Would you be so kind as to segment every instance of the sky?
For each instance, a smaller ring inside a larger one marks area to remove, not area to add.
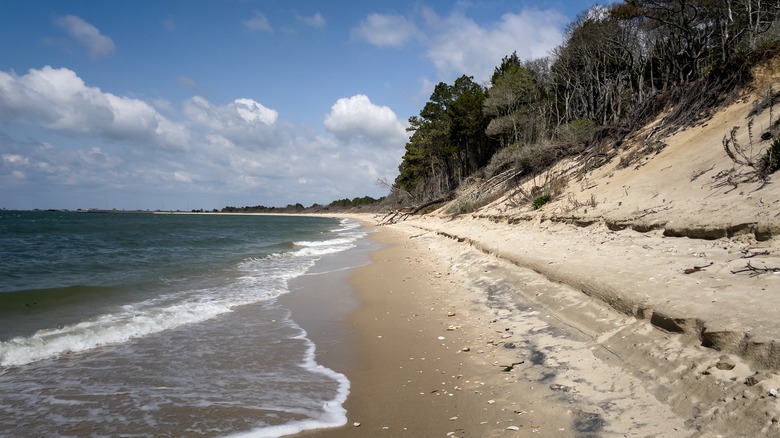
[[[541,58],[563,42],[566,25],[596,2],[583,0],[536,2],[521,0],[428,1],[316,0],[0,0],[0,159],[0,209],[73,209],[208,210],[231,206],[272,206],[326,204],[336,199],[386,195],[388,190],[376,182],[395,180],[408,138],[408,118],[419,113],[437,82],[451,83],[465,73],[484,85],[502,58],[516,51],[521,60]]]

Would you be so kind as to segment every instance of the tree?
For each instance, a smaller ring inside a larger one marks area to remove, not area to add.
[[[495,68],[491,81],[491,87],[488,91],[483,107],[485,115],[491,118],[486,129],[486,134],[499,140],[502,147],[517,143],[533,143],[539,140],[546,130],[545,125],[543,98],[543,90],[539,87],[532,71],[524,68],[515,51],[512,55],[503,58],[501,65]]]
[[[396,188],[409,193],[420,201],[437,198],[455,188],[461,180],[486,164],[497,148],[498,143],[486,136],[485,132],[489,119],[483,114],[482,109],[487,90],[474,82],[472,77],[463,75],[451,85],[442,82],[436,85],[430,99],[424,106],[419,116],[410,117],[408,130],[412,132],[395,183]]]

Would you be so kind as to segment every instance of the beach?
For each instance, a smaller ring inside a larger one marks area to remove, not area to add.
[[[572,258],[565,248],[580,248],[582,259],[616,265],[621,260],[635,264],[637,276],[665,281],[669,293],[692,290],[687,282],[722,282],[714,272],[694,278],[683,272],[684,266],[701,258],[693,253],[728,259],[743,250],[741,245],[724,241],[685,240],[687,257],[671,256],[665,251],[673,242],[658,235],[647,236],[628,230],[522,227],[514,227],[481,220],[425,217],[379,228],[369,237],[383,246],[371,255],[372,264],[354,269],[348,279],[357,306],[339,317],[347,329],[329,341],[308,329],[305,317],[297,320],[318,346],[317,362],[346,374],[352,384],[345,404],[348,420],[342,427],[304,432],[301,436],[337,437],[362,436],[688,436],[777,436],[778,402],[770,393],[780,386],[780,379],[760,360],[703,344],[700,339],[685,333],[685,312],[694,320],[701,312],[690,304],[701,298],[696,294],[670,302],[664,291],[643,298],[647,308],[631,308],[631,276],[615,274],[614,268],[590,269]],[[776,276],[730,278],[747,286],[776,290]],[[708,311],[726,318],[740,309],[724,295],[724,305]],[[676,317],[652,316],[652,308],[665,309],[678,309]],[[523,248],[534,253],[533,263],[511,254]],[[634,255],[638,248],[655,247],[659,253]],[[291,306],[294,319],[308,304],[300,303]],[[676,321],[681,327],[664,326],[664,321]],[[644,265],[630,257],[648,258]],[[756,312],[751,325],[763,317]],[[599,251],[605,259],[595,259]]]
[[[455,200],[414,216],[399,210],[380,215],[346,215],[378,229],[371,237],[384,246],[372,255],[372,264],[354,270],[349,280],[360,306],[344,317],[346,343],[350,345],[349,360],[321,351],[317,359],[350,378],[346,426],[307,432],[305,436],[452,436],[456,437],[533,436],[780,437],[780,318],[779,186],[770,178],[758,181],[734,179],[746,169],[725,154],[722,146],[729,127],[749,124],[731,131],[733,141],[751,145],[751,125],[756,132],[776,123],[770,110],[754,114],[755,96],[746,95],[701,123],[668,133],[654,154],[640,151],[660,120],[631,137],[625,148],[603,150],[602,162],[583,155],[564,159],[543,174],[522,181],[500,193],[490,193],[497,184],[488,180],[460,190]],[[521,193],[533,193],[552,181],[562,182],[561,192],[542,207],[531,206]],[[469,212],[453,213],[448,207],[473,204],[484,197],[485,203]]]

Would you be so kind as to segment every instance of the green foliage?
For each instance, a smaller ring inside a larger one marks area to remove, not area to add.
[[[460,76],[452,85],[444,83],[437,84],[429,100],[424,106],[419,115],[409,118],[409,131],[413,132],[406,146],[406,150],[394,186],[420,200],[436,198],[456,187],[460,181],[485,165],[497,148],[497,142],[489,138],[484,132],[489,120],[483,113],[482,109],[486,94],[485,88],[474,82],[472,76]]]
[[[559,127],[556,132],[556,139],[563,143],[578,143],[588,141],[593,135],[596,129],[596,125],[592,120],[586,119],[577,119]]]
[[[378,199],[373,198],[369,196],[362,197],[358,197],[351,199],[346,198],[333,201],[329,204],[329,207],[334,208],[359,208],[376,204],[380,202],[384,199],[383,197]]]
[[[534,210],[538,210],[539,209],[544,205],[551,201],[551,197],[549,194],[545,194],[537,197],[533,202],[533,206]]]
[[[545,120],[541,115],[539,109],[545,93],[538,83],[534,73],[522,65],[516,53],[512,55],[504,58],[501,65],[495,69],[491,81],[492,85],[488,92],[483,109],[485,114],[491,118],[486,130],[487,135],[498,138],[502,145],[506,145],[519,142],[526,143],[533,143],[539,140],[545,131]]]
[[[763,172],[767,175],[769,175],[775,172],[780,169],[780,138],[777,138],[767,150],[761,158],[761,164]]]
[[[525,175],[535,175],[547,168],[559,158],[559,152],[557,147],[548,143],[538,143],[521,146],[516,144],[505,148],[496,153],[486,168],[486,173],[488,177],[492,177],[503,171],[510,169],[514,169]]]

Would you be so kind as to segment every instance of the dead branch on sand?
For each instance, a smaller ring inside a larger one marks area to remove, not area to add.
[[[780,273],[780,267],[769,267],[765,266],[762,268],[755,267],[751,265],[750,261],[748,261],[746,267],[738,270],[730,271],[734,274],[742,273],[746,272],[750,272],[750,276],[753,277],[766,273],[772,272],[773,273]]]

